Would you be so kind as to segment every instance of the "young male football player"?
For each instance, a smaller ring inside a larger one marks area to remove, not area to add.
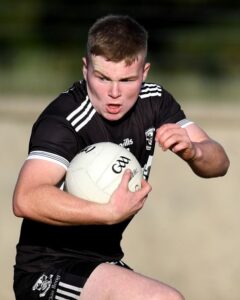
[[[165,284],[137,273],[122,262],[123,254],[120,244],[123,231],[136,213],[143,207],[151,188],[147,181],[154,152],[155,142],[161,146],[163,150],[170,150],[184,160],[196,174],[202,177],[214,177],[224,175],[228,170],[229,162],[223,147],[211,138],[192,121],[188,120],[180,106],[175,100],[161,85],[145,82],[151,65],[147,61],[147,31],[130,16],[110,15],[96,21],[89,31],[86,57],[83,58],[83,79],[77,82],[67,91],[60,94],[40,115],[33,127],[29,145],[29,154],[20,172],[13,198],[13,206],[15,215],[23,218],[20,238],[17,248],[14,283],[16,300],[51,299],[79,299],[83,300],[122,299],[141,299],[182,300],[183,296],[175,289]],[[99,204],[72,196],[61,189],[68,165],[75,155],[88,145],[108,141],[125,146],[136,156],[142,166],[144,177],[141,190],[130,192],[127,186],[132,174],[127,170],[124,174],[121,183],[113,194],[109,203]]]

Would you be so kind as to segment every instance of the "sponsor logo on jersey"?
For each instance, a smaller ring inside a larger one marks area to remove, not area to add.
[[[118,144],[121,146],[126,148],[131,145],[133,145],[133,140],[130,138],[125,138],[122,143]]]
[[[155,132],[155,128],[149,128],[149,129],[145,131],[146,143],[146,150],[149,150],[147,151],[151,150],[153,142],[154,132]]]

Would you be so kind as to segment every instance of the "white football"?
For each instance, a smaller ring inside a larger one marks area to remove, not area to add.
[[[123,174],[126,169],[130,169],[132,172],[132,177],[129,182],[129,190],[133,192],[137,190],[141,187],[142,173],[142,169],[136,157],[128,150],[116,144],[109,142],[103,142],[99,143],[93,144],[84,149],[74,157],[70,164],[66,174],[65,185],[65,190],[74,195],[87,200],[102,203],[106,203],[109,201],[112,194],[118,186],[121,180]]]

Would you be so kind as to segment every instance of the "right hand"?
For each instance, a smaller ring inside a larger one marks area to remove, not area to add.
[[[109,220],[109,224],[115,224],[125,220],[136,214],[140,210],[141,210],[149,193],[152,189],[149,183],[143,179],[142,180],[140,189],[134,192],[131,192],[128,187],[128,184],[131,178],[131,170],[127,169],[124,173],[121,181],[118,187],[114,192],[111,197],[109,203],[107,203],[108,208],[110,212],[110,216],[111,220]]]

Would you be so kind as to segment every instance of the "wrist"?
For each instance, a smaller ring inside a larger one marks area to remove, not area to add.
[[[116,223],[116,218],[113,211],[112,206],[111,207],[110,203],[104,203],[100,204],[99,202],[97,210],[98,220],[101,225],[112,225]]]

